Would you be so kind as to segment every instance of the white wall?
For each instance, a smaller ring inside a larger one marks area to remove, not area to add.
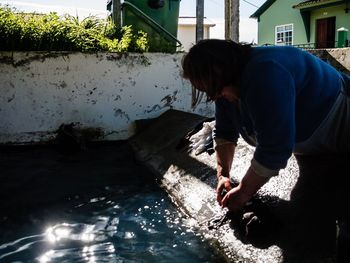
[[[192,47],[195,42],[196,30],[196,26],[194,25],[180,25],[179,24],[178,29],[177,37],[182,44],[182,51],[187,51]],[[208,39],[210,36],[210,27],[208,26],[204,26],[203,31],[203,37],[204,39]]]
[[[129,138],[134,132],[133,122],[138,119],[154,118],[171,108],[191,112],[191,88],[189,82],[181,77],[181,59],[184,54],[165,54],[155,53],[122,55],[114,53],[83,54],[79,53],[0,52],[0,143],[12,142],[17,143],[49,140],[62,123],[78,122],[84,127],[102,128],[105,135],[105,140],[120,140]],[[213,105],[202,103],[196,108],[195,113],[206,116],[213,116]]]

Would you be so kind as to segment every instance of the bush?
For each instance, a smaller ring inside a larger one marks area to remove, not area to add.
[[[140,31],[133,35],[131,26],[127,26],[120,28],[115,27],[110,18],[105,19],[101,19],[94,16],[89,16],[81,21],[76,17],[67,14],[63,16],[58,16],[57,13],[42,14],[18,12],[13,8],[6,6],[0,6],[0,50],[13,51],[70,51],[93,52],[97,51],[120,52],[144,52],[148,51],[148,45],[147,34]]]

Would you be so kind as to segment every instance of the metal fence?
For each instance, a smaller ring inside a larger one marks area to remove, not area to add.
[[[330,42],[327,42],[323,43],[317,42],[319,43],[308,43],[298,44],[290,45],[299,48],[308,50],[309,49],[321,49],[334,48],[338,48],[338,41],[334,41]],[[255,45],[258,46],[276,46],[276,44],[264,43],[266,44],[259,45]],[[344,47],[350,47],[350,40],[347,40]]]

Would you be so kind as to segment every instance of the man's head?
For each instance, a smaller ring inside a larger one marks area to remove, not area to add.
[[[247,44],[239,44],[229,40],[207,39],[201,41],[194,45],[184,57],[182,61],[183,73],[183,77],[190,80],[192,87],[192,106],[194,106],[200,102],[202,92],[205,92],[208,100],[215,100],[222,95],[221,94],[224,87],[238,87],[240,82],[241,75],[243,68],[247,61],[249,56],[251,46]]]

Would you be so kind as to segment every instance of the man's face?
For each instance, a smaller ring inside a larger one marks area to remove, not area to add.
[[[229,101],[230,102],[234,102],[238,100],[238,97],[236,93],[234,87],[230,86],[225,86],[219,94],[217,95],[215,99],[219,98],[223,98]]]

